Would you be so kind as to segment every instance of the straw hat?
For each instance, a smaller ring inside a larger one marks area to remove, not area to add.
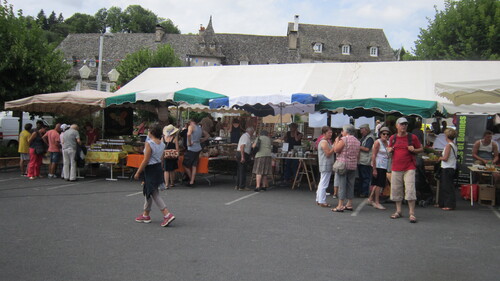
[[[171,124],[169,125],[164,127],[163,129],[163,133],[165,136],[169,136],[175,134],[179,129],[175,127]]]

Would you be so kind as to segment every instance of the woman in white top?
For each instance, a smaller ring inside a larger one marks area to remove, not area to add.
[[[372,182],[373,188],[368,199],[368,203],[372,205],[374,208],[382,210],[387,209],[380,204],[380,194],[386,184],[387,176],[388,165],[389,159],[387,151],[388,142],[390,131],[387,127],[382,127],[379,132],[379,138],[374,144],[372,150],[372,176],[373,174]]]
[[[451,128],[447,128],[444,132],[446,138],[447,144],[443,151],[443,156],[438,159],[441,160],[441,168],[442,168],[439,187],[439,197],[438,204],[441,209],[447,211],[455,209],[456,205],[454,182],[456,165],[457,157],[457,146],[453,143],[456,136],[456,131]]]
[[[322,129],[322,138],[318,145],[318,154],[320,178],[318,185],[316,196],[316,204],[321,207],[331,207],[331,205],[326,202],[326,190],[329,184],[332,172],[332,167],[334,160],[333,153],[334,155],[334,149],[331,144],[332,130],[329,126],[323,126]]]

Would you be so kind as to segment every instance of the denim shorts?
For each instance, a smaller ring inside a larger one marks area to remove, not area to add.
[[[61,152],[50,152],[50,163],[59,163],[61,158]]]

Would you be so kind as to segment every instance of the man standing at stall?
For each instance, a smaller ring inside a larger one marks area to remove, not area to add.
[[[288,144],[288,151],[292,151],[295,146],[301,146],[302,139],[303,135],[298,131],[298,123],[291,123],[289,126],[290,130],[284,135],[283,141]],[[299,163],[298,159],[286,159],[284,163],[284,182],[287,184],[291,183],[296,174]]]
[[[253,127],[248,127],[245,133],[240,137],[237,148],[236,156],[237,164],[238,164],[237,171],[237,189],[241,191],[250,190],[246,186],[246,181],[247,167],[250,161],[250,157],[252,142],[252,138],[254,131]]]
[[[362,198],[368,197],[369,193],[369,188],[371,183],[372,173],[371,161],[372,153],[372,149],[374,142],[374,137],[371,133],[370,128],[368,124],[364,124],[359,127],[362,137],[360,140],[361,145],[360,148],[360,152],[358,164],[358,172],[360,180],[359,185],[359,193]]]
[[[42,138],[48,146],[48,151],[50,154],[50,163],[49,167],[48,178],[57,178],[56,171],[62,155],[60,139],[61,125],[60,123],[57,123],[54,129],[48,131]]]
[[[408,126],[408,122],[406,118],[402,117],[396,121],[397,134],[392,136],[389,141],[387,152],[392,154],[391,196],[391,198],[396,204],[396,212],[390,216],[393,219],[402,218],[402,203],[403,197],[408,201],[409,211],[409,219],[410,223],[416,223],[417,221],[415,214],[416,190],[415,183],[416,161],[416,155],[424,150],[417,137],[413,134],[407,132]]]
[[[66,180],[71,181],[76,181],[76,173],[77,165],[75,156],[77,151],[77,145],[81,145],[81,143],[77,124],[73,124],[66,132],[64,132],[62,143],[63,153],[63,162],[64,176]]]
[[[199,159],[199,155],[202,149],[201,143],[208,140],[209,136],[207,132],[201,128],[198,122],[197,118],[191,118],[190,123],[187,134],[187,150],[184,155],[183,165],[187,175],[189,178],[189,183],[186,184],[186,186],[190,187],[194,186],[197,169]]]

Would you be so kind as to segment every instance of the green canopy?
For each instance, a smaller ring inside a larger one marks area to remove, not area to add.
[[[136,93],[127,93],[129,94],[125,94],[112,97],[106,98],[106,106],[115,105],[120,105],[126,103],[135,103],[136,101]]]
[[[209,105],[209,99],[223,98],[227,96],[220,94],[196,88],[187,88],[175,92],[174,97],[174,101],[179,102],[184,102],[190,104],[198,104]]]
[[[323,101],[315,108],[318,110],[329,110],[333,111],[350,110],[356,110],[356,115],[363,115],[363,111],[366,111],[365,117],[370,115],[368,111],[374,111],[381,114],[391,114],[395,113],[407,116],[414,115],[425,118],[429,118],[440,112],[444,114],[446,113],[444,109],[439,109],[436,101],[419,100],[403,98],[370,98],[366,99],[354,99],[330,101]]]

